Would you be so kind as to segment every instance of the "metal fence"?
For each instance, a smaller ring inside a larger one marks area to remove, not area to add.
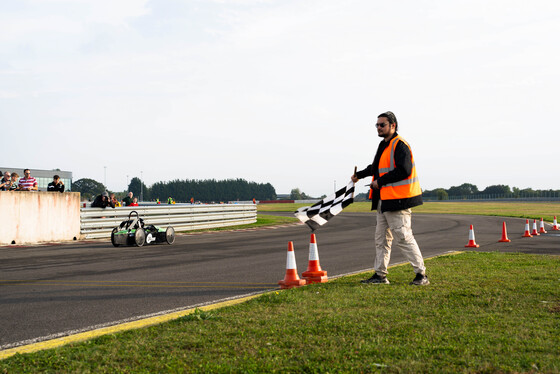
[[[145,223],[163,227],[172,226],[177,231],[186,231],[200,229],[217,228],[221,227],[255,223],[257,214],[257,208],[255,204],[217,204],[215,205],[181,205],[149,206],[109,208],[93,208],[89,207],[80,209],[80,218],[81,224],[80,229],[82,237],[86,239],[99,238],[109,238],[111,233],[112,229],[128,218],[131,211],[137,211]]]

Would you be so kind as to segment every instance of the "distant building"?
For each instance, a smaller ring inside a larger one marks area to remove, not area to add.
[[[33,177],[37,180],[39,191],[47,191],[47,187],[49,183],[53,181],[53,175],[59,175],[61,179],[65,186],[65,191],[72,191],[72,172],[67,171],[53,170],[45,170],[35,169],[29,168],[32,177]],[[2,174],[7,171],[11,173],[16,172],[22,179],[24,176],[23,171],[27,168],[16,168],[6,167],[0,166],[0,170]]]

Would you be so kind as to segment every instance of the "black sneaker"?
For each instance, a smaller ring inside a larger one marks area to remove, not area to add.
[[[368,279],[362,280],[361,279],[361,283],[366,284],[390,284],[389,280],[385,277],[387,276],[380,276],[375,273],[374,274],[374,275]]]
[[[430,284],[430,283],[427,276],[423,274],[417,273],[415,278],[414,279],[410,284],[413,285],[426,285]]]

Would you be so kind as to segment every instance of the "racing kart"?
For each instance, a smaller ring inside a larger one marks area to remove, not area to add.
[[[111,233],[111,243],[116,247],[123,245],[130,246],[136,246],[140,247],[146,244],[160,244],[162,243],[173,244],[175,240],[175,232],[174,228],[170,226],[165,229],[163,229],[153,225],[146,225],[143,220],[136,211],[131,211],[129,214],[128,220],[122,221],[120,225],[114,228]],[[132,217],[134,213],[136,217]]]

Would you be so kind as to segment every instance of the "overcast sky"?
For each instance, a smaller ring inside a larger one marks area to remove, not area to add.
[[[92,178],[106,184],[111,191],[123,191],[131,177],[142,175],[146,185],[175,179],[242,178],[260,183],[271,183],[280,194],[297,187],[312,197],[327,194],[347,183],[355,165],[361,170],[371,162],[380,139],[373,128],[378,114],[391,109],[397,116],[400,134],[411,144],[423,189],[446,188],[468,182],[481,188],[496,184],[538,189],[560,189],[560,120],[560,1],[448,1],[234,0],[230,1],[128,0],[12,0],[0,2],[0,118],[3,142],[1,164],[16,167],[71,170],[75,179]],[[367,191],[362,181],[357,192]]]

